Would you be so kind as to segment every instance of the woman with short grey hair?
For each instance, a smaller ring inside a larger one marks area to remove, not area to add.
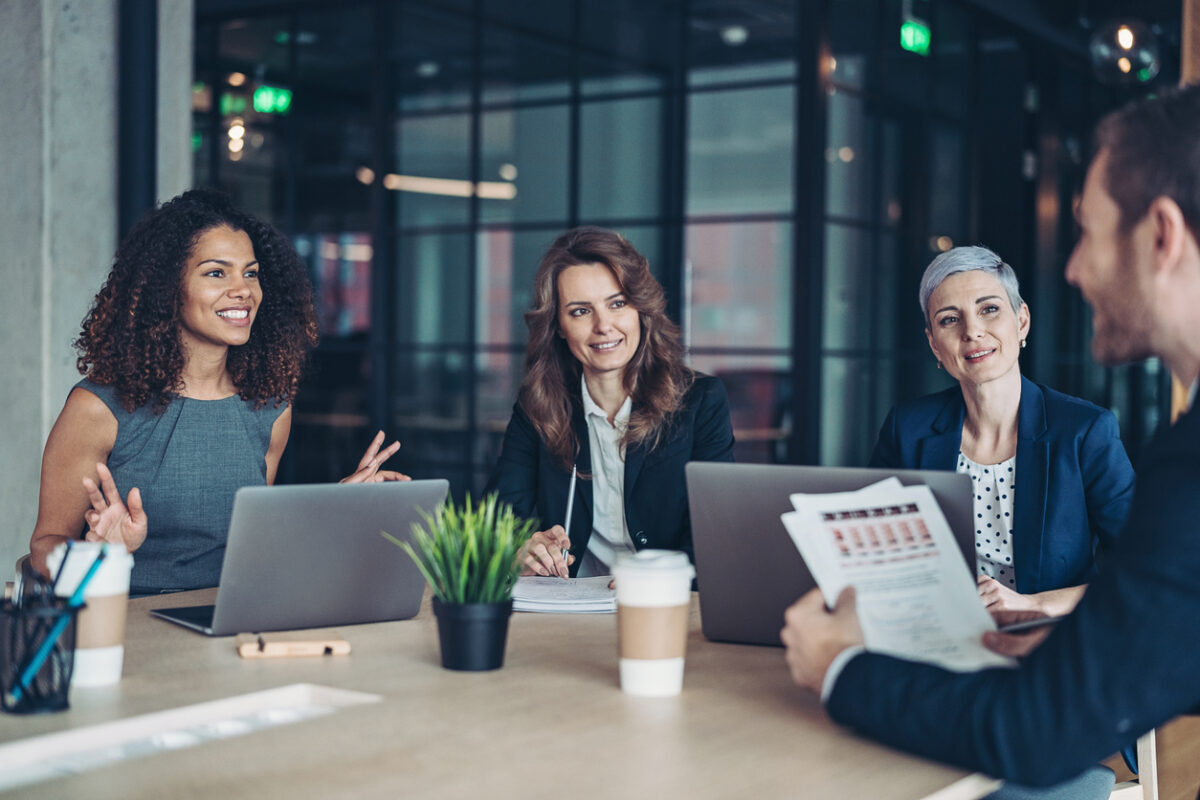
[[[972,477],[976,531],[976,570],[980,597],[989,611],[1036,610],[1048,615],[1069,613],[1082,596],[1093,573],[1096,556],[1111,547],[1128,514],[1135,477],[1111,412],[1028,380],[1020,372],[1019,355],[1030,335],[1031,319],[1013,269],[989,248],[957,247],[937,257],[927,268],[918,291],[928,342],[938,365],[957,381],[958,386],[894,407],[885,421],[871,459],[871,466],[954,470]]]

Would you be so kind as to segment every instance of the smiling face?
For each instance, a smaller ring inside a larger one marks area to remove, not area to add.
[[[629,303],[612,270],[604,264],[573,265],[562,271],[557,278],[558,324],[561,335],[589,379],[616,372],[622,378],[624,369],[635,353],[641,340],[640,315]]]
[[[1149,357],[1153,354],[1150,305],[1146,288],[1139,279],[1148,271],[1135,269],[1139,255],[1145,248],[1139,248],[1137,236],[1145,236],[1144,224],[1127,233],[1120,232],[1120,210],[1105,187],[1108,159],[1107,151],[1101,151],[1088,171],[1083,192],[1077,211],[1080,235],[1066,267],[1066,280],[1079,288],[1092,310],[1092,353],[1100,363],[1117,364]]]
[[[242,346],[249,340],[251,328],[262,299],[262,290],[258,277],[258,263],[250,238],[245,232],[220,226],[201,233],[185,262],[182,277],[181,338],[192,351],[198,346]]]
[[[935,289],[929,300],[930,318],[926,332],[931,349],[948,373],[961,383],[982,384],[1009,375],[1018,370],[1020,343],[1028,335],[1030,320],[1028,307],[1023,303],[1018,311],[1014,312],[1004,287],[996,277],[982,270],[971,270],[950,275]]]

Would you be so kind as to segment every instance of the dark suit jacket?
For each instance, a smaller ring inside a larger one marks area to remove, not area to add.
[[[641,446],[630,448],[625,456],[624,503],[627,526],[635,547],[682,550],[693,556],[684,467],[688,461],[732,461],[733,436],[726,392],[719,379],[699,374],[657,448],[650,452]],[[512,505],[517,515],[539,519],[539,531],[564,522],[571,473],[554,463],[526,413],[517,403],[505,434],[502,451],[486,491],[498,491],[500,500]],[[592,481],[579,479],[569,532],[574,558],[573,575],[581,561],[592,531]],[[573,425],[580,449],[576,464],[581,473],[591,472],[589,434],[577,390],[573,395]]]
[[[876,654],[862,654],[850,660],[836,682],[826,707],[833,718],[891,746],[1020,783],[1045,786],[1073,776],[1177,714],[1194,709],[1200,699],[1200,532],[1196,517],[1200,501],[1200,411],[1195,408],[1155,438],[1143,458],[1128,523],[1077,608],[1017,670],[997,669],[961,674]]]
[[[1109,552],[1119,531],[1124,526],[1133,496],[1134,473],[1119,436],[1116,420],[1110,411],[1021,378],[1013,532],[1014,561],[1018,592],[1031,593],[1088,583],[1094,576],[1096,551]],[[870,466],[914,469],[955,470],[966,408],[960,388],[955,387],[893,408],[882,427]]]

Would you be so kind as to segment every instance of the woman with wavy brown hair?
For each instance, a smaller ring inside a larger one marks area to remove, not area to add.
[[[140,594],[217,585],[234,494],[241,486],[272,484],[290,432],[291,408],[304,360],[318,337],[311,288],[304,266],[286,238],[272,226],[234,208],[224,193],[197,188],[148,213],[123,240],[75,344],[79,371],[86,377],[74,386],[47,440],[42,465],[39,514],[30,545],[33,566],[45,573],[47,555],[56,545],[84,534],[87,540],[116,543],[136,552],[130,592]],[[402,474],[377,469],[399,446],[398,442],[380,452],[384,434],[378,433],[350,481],[403,479]]]
[[[525,375],[490,486],[521,515],[541,520],[525,555],[526,572],[542,575],[607,575],[619,554],[647,548],[680,549],[692,553],[684,470],[687,461],[731,461],[734,443],[725,388],[717,378],[696,373],[684,364],[680,329],[666,316],[664,290],[650,272],[647,260],[620,234],[597,227],[579,227],[560,236],[545,253],[534,280],[534,305],[525,315],[529,331]],[[573,486],[572,520],[565,519]]]

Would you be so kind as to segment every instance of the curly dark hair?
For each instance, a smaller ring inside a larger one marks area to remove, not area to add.
[[[242,398],[261,406],[293,400],[309,350],[317,343],[317,327],[312,288],[304,265],[286,237],[271,225],[234,207],[228,195],[213,189],[192,189],[146,214],[120,243],[111,270],[83,322],[82,332],[75,342],[78,370],[97,383],[114,386],[124,407],[130,411],[152,402],[156,412],[162,412],[181,388],[185,358],[180,336],[184,266],[201,234],[222,225],[249,235],[259,265],[259,279],[263,295],[247,344],[229,348],[226,367]]]

